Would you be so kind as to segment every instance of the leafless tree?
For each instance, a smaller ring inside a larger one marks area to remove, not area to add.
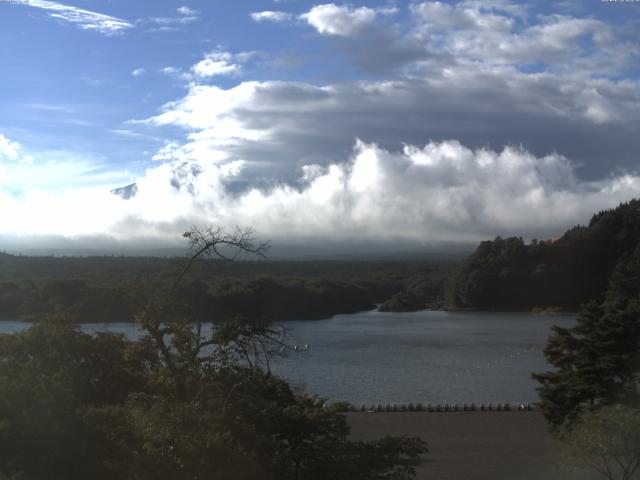
[[[269,242],[260,242],[256,240],[254,229],[236,227],[233,232],[228,232],[222,227],[214,226],[199,227],[195,226],[182,234],[188,240],[189,248],[188,260],[174,282],[174,289],[178,286],[185,276],[191,269],[195,261],[202,257],[225,259],[238,259],[243,256],[250,255],[264,258],[269,246]]]
[[[227,321],[212,325],[209,331],[203,329],[202,319],[188,319],[181,313],[185,309],[175,299],[176,290],[199,258],[239,259],[246,254],[264,258],[268,247],[268,242],[258,242],[251,228],[237,228],[229,234],[223,227],[203,227],[193,227],[182,235],[188,240],[189,252],[185,264],[176,277],[170,294],[155,294],[152,299],[137,315],[136,319],[160,352],[165,366],[180,379],[180,369],[205,368],[224,368],[229,365],[245,365],[251,371],[262,369],[270,376],[270,359],[294,349],[285,342],[286,330],[272,325],[257,323],[247,324],[240,321]]]

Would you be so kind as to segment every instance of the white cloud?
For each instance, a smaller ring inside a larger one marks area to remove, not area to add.
[[[402,153],[390,152],[371,144],[358,143],[350,162],[329,165],[324,171],[312,166],[303,172],[308,183],[302,190],[284,186],[267,191],[251,190],[229,205],[233,218],[244,219],[270,236],[277,236],[280,231],[297,238],[370,239],[429,241],[473,241],[496,234],[542,235],[561,231],[579,219],[583,221],[594,211],[628,199],[640,194],[640,177],[628,175],[594,183],[582,183],[575,177],[573,165],[565,158],[556,154],[538,158],[519,148],[508,147],[499,152],[486,149],[472,150],[454,141],[427,144],[424,148],[407,145]]]
[[[94,31],[108,35],[117,34],[133,27],[133,24],[126,20],[111,16],[55,2],[43,0],[17,0],[12,3],[17,3],[46,10],[49,16],[53,18],[77,25],[80,29]]]
[[[164,146],[154,155],[153,154],[152,160],[159,161],[169,161],[174,159],[176,155],[175,152],[180,148],[180,144],[174,141],[166,142]]]
[[[535,22],[517,22],[526,12],[513,11],[509,5],[490,6],[484,2],[465,1],[455,4],[428,2],[414,4],[409,8],[417,25],[412,33],[415,41],[420,43],[427,51],[449,54],[458,62],[492,65],[536,66],[540,69],[562,71],[590,75],[616,72],[632,63],[635,48],[626,40],[618,36],[613,27],[604,21],[590,18],[577,18],[564,15],[538,16]]]
[[[244,106],[249,107],[255,98],[255,93],[260,86],[259,82],[244,82],[239,85],[230,89],[226,89],[213,85],[191,85],[185,98],[177,102],[170,102],[163,107],[164,112],[142,122],[153,125],[176,125],[192,131],[199,131],[198,138],[205,140],[214,140],[227,141],[236,138],[240,139],[257,138],[250,129],[244,128],[241,122],[234,119],[233,111]]]
[[[135,69],[130,73],[134,76],[141,76],[145,74],[146,74],[146,70],[143,68],[138,68],[136,69]]]
[[[386,15],[395,13],[396,9],[392,8],[380,9],[374,9],[367,7],[352,8],[348,6],[341,6],[332,3],[314,6],[310,11],[302,15],[301,19],[306,21],[320,33],[325,35],[350,36],[355,34],[374,23],[378,15],[382,14]]]
[[[193,161],[198,162],[207,161],[221,162],[235,160],[226,152],[226,148],[248,141],[255,142],[268,140],[268,133],[258,130],[247,129],[243,122],[236,119],[228,113],[251,103],[257,83],[244,83],[235,88],[226,90],[215,86],[204,86],[192,85],[188,97],[181,102],[166,104],[164,113],[141,122],[150,125],[176,125],[191,131],[189,142],[183,144],[173,141],[168,143],[154,155],[153,160]]]
[[[158,70],[158,73],[168,76],[172,78],[178,82],[189,82],[193,80],[193,76],[190,72],[185,72],[180,68],[172,66],[168,66],[162,68]]]
[[[18,159],[19,154],[21,147],[19,143],[14,141],[10,140],[2,134],[0,134],[0,160],[6,159],[14,161]]]
[[[146,20],[152,23],[159,25],[162,27],[169,27],[173,25],[186,25],[197,21],[201,18],[195,14],[190,16],[168,17],[152,17]]]
[[[234,56],[229,52],[216,50],[205,55],[205,58],[193,66],[192,70],[197,77],[204,78],[216,76],[231,75],[238,74],[241,70],[240,65],[234,63]]]
[[[17,208],[24,203],[29,203],[29,198],[48,198],[55,199],[67,191],[88,189],[103,190],[131,181],[132,175],[126,170],[113,169],[105,160],[66,150],[45,150],[33,151],[10,139],[0,133],[0,204],[3,209],[13,206]],[[19,210],[5,212],[5,218],[16,215],[15,221],[25,224],[31,221],[29,217],[19,218]],[[26,230],[33,232],[39,228],[36,224]],[[12,232],[19,234],[23,232],[19,229]],[[36,209],[35,203],[28,208]],[[74,222],[73,217],[65,222]],[[10,228],[1,232],[6,233]],[[40,218],[37,214],[34,218]],[[17,196],[13,197],[15,191]]]
[[[197,10],[189,8],[188,6],[182,6],[176,9],[176,11],[182,15],[189,16],[195,16],[199,14]]]
[[[196,22],[200,20],[200,12],[186,6],[182,6],[175,9],[177,15],[171,16],[155,17],[151,17],[138,20],[138,23],[145,25],[155,25],[147,31],[158,32],[170,32],[178,30],[183,26]]]
[[[159,72],[166,75],[174,75],[180,73],[181,71],[179,68],[171,66],[167,66],[160,69]]]
[[[500,151],[468,148],[456,141],[431,142],[421,147],[408,145],[401,151],[389,151],[373,144],[357,143],[351,157],[322,167],[310,163],[299,171],[301,186],[297,188],[282,184],[268,190],[253,188],[239,194],[230,193],[225,186],[239,176],[246,167],[242,162],[222,163],[210,160],[190,161],[172,160],[150,168],[138,181],[138,194],[127,202],[101,187],[62,188],[53,192],[29,187],[18,199],[0,190],[0,202],[6,207],[0,210],[0,235],[13,233],[69,236],[107,235],[124,241],[144,237],[168,241],[193,224],[212,223],[226,226],[253,225],[260,236],[275,241],[379,240],[441,241],[476,241],[496,234],[534,236],[554,235],[579,221],[585,222],[594,211],[613,206],[640,194],[640,177],[631,174],[615,176],[599,182],[580,182],[571,161],[557,154],[537,158],[521,148],[507,147]]]
[[[193,65],[188,71],[184,71],[180,68],[172,66],[165,67],[158,70],[159,73],[172,77],[177,80],[194,84],[218,76],[232,76],[239,75],[242,71],[242,65],[247,63],[257,57],[261,56],[261,52],[242,52],[235,54],[223,50],[219,48],[203,55],[202,60]]]
[[[511,30],[513,26],[513,20],[508,16],[487,12],[482,12],[480,9],[482,5],[477,5],[471,6],[467,3],[463,2],[455,5],[439,2],[424,2],[426,3],[413,4],[410,8],[413,15],[420,21],[423,28],[427,28],[433,31],[475,30],[480,31],[493,31],[502,32]]]
[[[323,35],[340,37],[339,48],[360,69],[378,74],[400,73],[406,75],[429,75],[435,70],[463,65],[467,68],[506,66],[522,71],[561,72],[569,76],[606,76],[614,78],[634,69],[637,62],[636,53],[639,47],[637,37],[618,25],[596,18],[581,18],[564,15],[532,15],[526,5],[514,4],[505,0],[465,0],[454,3],[436,2],[416,2],[408,5],[409,19],[392,22],[376,21],[381,16],[396,12],[393,8],[379,9],[331,4],[318,5],[299,18]]]
[[[72,235],[83,232],[101,230],[99,218],[104,214],[107,221],[116,221],[115,215],[119,216],[122,212],[108,211],[96,215],[95,205],[100,205],[100,200],[108,197],[109,185],[118,186],[132,179],[127,171],[115,171],[103,162],[68,151],[47,150],[31,154],[16,142],[12,142],[0,134],[0,222],[7,222],[6,226],[0,228],[0,235],[16,235],[23,239],[44,233],[54,233],[58,235]],[[75,222],[86,222],[86,225],[79,225]],[[13,194],[18,188],[19,194]]]
[[[250,13],[250,17],[256,22],[260,23],[263,22],[280,23],[284,23],[292,20],[294,17],[292,14],[280,11],[262,11],[260,12],[256,12]]]

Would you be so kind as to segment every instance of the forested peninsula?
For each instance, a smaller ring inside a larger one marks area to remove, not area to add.
[[[170,295],[176,302],[189,308],[192,317],[215,322],[236,318],[251,321],[309,320],[327,318],[337,314],[369,310],[409,288],[420,288],[427,298],[442,292],[444,283],[456,266],[452,262],[430,260],[369,262],[353,261],[239,261],[204,259],[195,263],[175,291],[173,282],[185,263],[185,258],[105,256],[95,257],[39,257],[8,255],[0,253],[0,320],[36,320],[51,312],[70,314],[82,323],[124,322],[133,321],[135,313],[153,297]]]

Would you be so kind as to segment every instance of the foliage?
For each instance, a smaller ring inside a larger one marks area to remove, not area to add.
[[[539,381],[540,407],[553,428],[557,430],[571,423],[583,410],[609,404],[637,404],[640,400],[638,388],[640,379],[640,244],[631,255],[623,255],[612,276],[604,301],[600,304],[593,302],[585,305],[578,316],[576,326],[569,328],[554,327],[545,351],[546,360],[555,367],[554,371],[533,375]]]
[[[640,410],[618,405],[613,405],[594,411],[587,411],[581,414],[572,428],[562,436],[563,456],[568,466],[576,468],[584,466],[592,468],[610,480],[618,479],[623,480],[631,479],[640,466]]]
[[[269,320],[276,321],[327,318],[339,313],[352,313],[369,309],[400,291],[411,291],[425,303],[440,303],[445,279],[451,269],[450,264],[423,260],[411,262],[283,261],[250,260],[234,261],[198,256],[192,263],[175,289],[175,272],[184,269],[181,258],[109,257],[32,257],[0,255],[0,319],[38,319],[49,312],[69,313],[82,322],[132,321],[136,312],[147,303],[153,292],[172,293],[180,303],[189,304],[202,320],[213,318],[220,320],[238,314],[251,321]],[[222,254],[233,256],[235,252],[225,249]]]
[[[28,332],[0,336],[0,455],[0,471],[7,475],[20,471],[27,479],[135,478],[140,479],[226,478],[241,479],[385,478],[396,470],[410,473],[417,458],[426,450],[419,439],[389,439],[368,443],[349,443],[345,417],[334,411],[324,409],[321,401],[293,392],[287,384],[264,369],[264,354],[280,345],[280,339],[269,327],[234,324],[214,329],[210,337],[200,335],[190,322],[182,321],[164,325],[156,321],[153,308],[138,317],[147,333],[135,342],[113,334],[86,335],[66,320],[54,317],[34,325]]]
[[[382,304],[379,308],[380,311],[406,312],[417,311],[427,307],[423,298],[421,298],[411,292],[404,292],[404,291],[396,294]]]
[[[162,293],[152,295],[135,317],[143,332],[136,341],[111,333],[84,334],[70,317],[53,314],[24,332],[0,336],[0,464],[0,476],[33,480],[56,478],[75,479],[202,479],[206,478],[243,480],[264,479],[389,479],[412,478],[415,464],[427,448],[418,438],[387,438],[374,442],[349,442],[349,429],[345,417],[334,410],[324,408],[323,401],[293,392],[287,383],[270,373],[269,358],[286,347],[282,332],[265,323],[229,322],[206,326],[194,321],[194,310]],[[235,246],[251,252],[252,242]]]
[[[581,304],[593,300],[601,303],[610,276],[623,257],[631,254],[640,241],[640,200],[633,200],[614,209],[601,212],[594,216],[587,227],[576,227],[568,231],[561,238],[544,241],[533,240],[528,246],[521,238],[503,238],[482,242],[477,249],[464,263],[449,283],[446,293],[446,305],[457,308],[515,310],[529,310],[535,307],[561,307],[567,310],[577,310]]]

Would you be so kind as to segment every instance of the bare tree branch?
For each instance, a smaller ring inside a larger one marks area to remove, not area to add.
[[[269,242],[258,242],[254,237],[255,231],[251,228],[241,228],[236,226],[233,232],[229,233],[225,231],[223,227],[216,227],[212,226],[202,227],[193,226],[190,230],[184,232],[183,237],[187,239],[189,244],[189,258],[174,283],[174,290],[190,270],[195,261],[201,257],[213,257],[224,259],[236,260],[245,255],[253,255],[264,258],[269,246]]]

